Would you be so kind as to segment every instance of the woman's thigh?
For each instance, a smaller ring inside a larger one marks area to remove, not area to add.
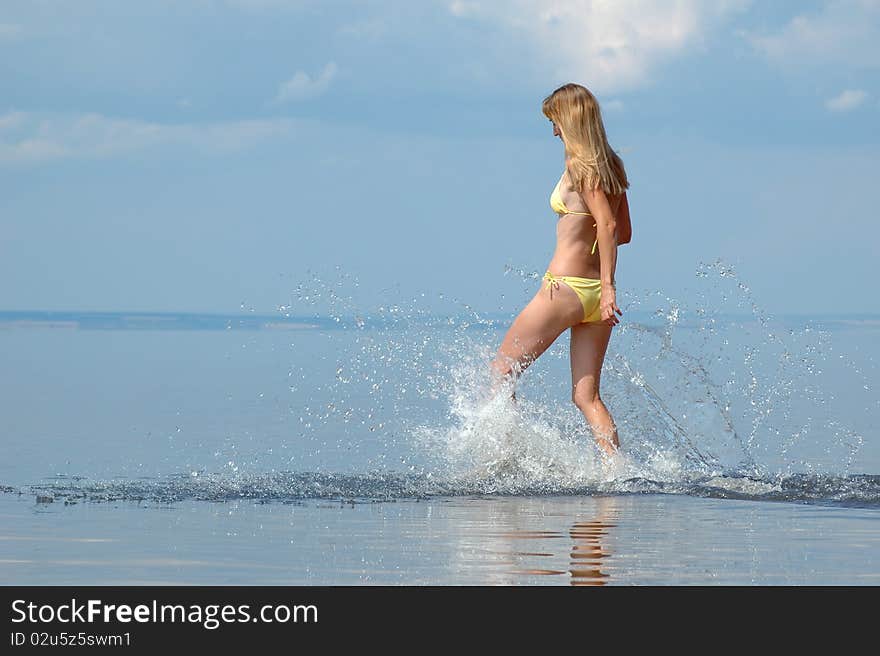
[[[574,291],[562,284],[551,293],[543,284],[536,294],[515,319],[506,334],[498,351],[497,366],[507,364],[521,371],[544,352],[562,332],[583,319],[583,308]]]

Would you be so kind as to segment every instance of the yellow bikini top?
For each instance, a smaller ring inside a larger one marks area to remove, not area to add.
[[[559,192],[559,187],[565,172],[563,173],[553,190],[550,197],[550,206],[556,213],[561,215],[570,214],[574,214],[588,216],[592,216],[590,212],[575,212],[568,210],[563,201]],[[594,254],[598,243],[598,239],[596,239],[591,250],[591,255]],[[594,227],[596,227],[596,223],[594,223]]]

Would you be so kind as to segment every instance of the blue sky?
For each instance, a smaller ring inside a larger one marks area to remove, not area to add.
[[[488,312],[516,312],[537,284],[504,274],[507,268],[542,274],[554,249],[555,219],[547,199],[562,170],[563,147],[539,109],[544,96],[571,80],[591,88],[601,101],[609,138],[628,166],[634,242],[620,248],[617,277],[620,292],[650,290],[685,299],[700,263],[722,259],[733,266],[760,306],[772,313],[879,313],[878,277],[880,141],[880,1],[650,1],[370,2],[259,0],[94,1],[4,0],[0,14],[0,308],[233,312],[243,306],[264,314],[289,304],[293,313],[312,310],[296,299],[295,288],[319,279],[335,290],[341,275],[359,284],[346,290],[360,309],[413,300],[440,312],[467,305]]]

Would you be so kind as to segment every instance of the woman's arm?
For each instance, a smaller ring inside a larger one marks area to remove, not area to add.
[[[614,283],[614,276],[616,268],[617,248],[616,232],[617,222],[606,196],[602,189],[597,189],[581,193],[585,203],[596,222],[598,246],[600,255],[600,279],[603,288],[607,286],[612,287]]]
[[[582,193],[584,201],[596,222],[598,244],[600,255],[600,279],[601,297],[600,306],[601,320],[613,326],[620,322],[614,312],[622,316],[622,312],[616,303],[616,291],[614,285],[617,254],[616,219],[605,194],[601,189],[587,191]]]

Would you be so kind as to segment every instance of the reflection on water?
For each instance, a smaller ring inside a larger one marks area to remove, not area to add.
[[[619,521],[618,499],[614,497],[596,497],[582,500],[570,513],[558,512],[558,505],[553,512],[546,512],[546,508],[520,503],[492,504],[485,507],[490,516],[485,518],[486,523],[500,525],[514,525],[506,530],[476,533],[463,541],[461,559],[471,568],[485,570],[472,574],[481,578],[488,577],[492,583],[505,584],[540,583],[542,578],[568,577],[573,586],[602,586],[610,581],[607,567],[615,552],[608,546],[608,537]],[[476,543],[489,543],[492,547],[479,549]],[[568,529],[559,530],[562,524]]]
[[[602,559],[607,558],[610,554],[607,550],[603,549],[602,538],[608,534],[606,530],[612,528],[616,525],[598,520],[588,522],[578,522],[573,525],[569,533],[575,543],[571,550],[571,584],[583,586],[598,586],[605,585],[608,575],[601,571]]]

